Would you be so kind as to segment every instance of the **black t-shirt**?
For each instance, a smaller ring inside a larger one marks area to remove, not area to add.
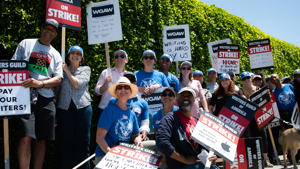
[[[217,116],[222,108],[225,104],[227,100],[231,98],[232,97],[228,95],[222,96],[218,96],[214,93],[213,93],[210,103],[211,106],[215,106],[215,110],[214,110],[213,114]]]

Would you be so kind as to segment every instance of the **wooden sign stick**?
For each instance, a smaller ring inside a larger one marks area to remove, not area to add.
[[[62,27],[62,31],[61,42],[61,52],[62,60],[65,61],[65,46],[66,32],[66,28],[64,27]]]
[[[4,163],[5,169],[10,169],[9,151],[9,132],[8,119],[6,118],[3,119],[4,136]]]

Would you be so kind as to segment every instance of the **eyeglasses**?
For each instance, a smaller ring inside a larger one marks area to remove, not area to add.
[[[125,85],[118,85],[117,87],[116,85],[116,90],[122,90],[124,88],[126,90],[132,89],[129,87],[131,86]]]
[[[174,97],[176,96],[172,93],[162,93],[163,98],[164,97],[168,96],[170,97]]]
[[[180,69],[185,70],[191,70],[191,67],[183,67]]]
[[[150,55],[152,56],[143,56],[143,59],[147,60],[148,59],[153,60],[154,58],[154,56]]]
[[[251,78],[252,77],[247,76],[249,77],[245,77],[241,80],[244,81]]]
[[[117,59],[120,57],[123,59],[127,56],[124,55],[115,55],[114,58]]]
[[[171,61],[167,58],[161,58],[161,60],[160,58],[161,62],[167,62]]]

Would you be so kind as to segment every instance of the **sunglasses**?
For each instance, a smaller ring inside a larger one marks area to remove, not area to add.
[[[132,89],[129,87],[131,86],[125,85],[118,85],[117,87],[116,85],[116,90],[122,90],[124,88],[126,90]]]
[[[153,60],[154,58],[154,56],[150,55],[152,56],[144,56],[143,59],[147,60],[148,59]]]
[[[241,80],[244,81],[251,78],[252,77],[246,77]]]
[[[180,69],[185,70],[191,70],[191,67],[183,67]]]
[[[161,60],[160,58],[161,62],[167,62],[171,61],[167,58],[161,58]]]
[[[114,58],[117,59],[118,59],[119,57],[123,59],[127,56],[123,55],[115,55]]]
[[[170,97],[174,97],[176,96],[172,93],[162,93],[163,98],[164,97],[168,96]]]

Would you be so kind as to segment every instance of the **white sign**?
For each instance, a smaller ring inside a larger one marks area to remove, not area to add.
[[[218,50],[217,55],[217,64],[218,62],[217,68],[217,72],[219,73],[223,73],[232,72],[235,74],[239,74],[240,72],[240,58],[239,47],[238,45],[224,44],[223,45],[219,45],[217,46]]]
[[[157,169],[159,165],[160,160],[160,156],[152,151],[141,147],[138,147],[134,145],[132,145],[121,143],[121,145],[116,146],[112,148],[111,149],[96,166],[95,169],[115,169],[119,168],[126,169]]]
[[[115,41],[122,40],[122,31],[120,13],[119,4],[118,0],[107,0],[109,1],[104,1],[95,3],[91,3],[87,5],[87,16],[88,38],[88,44],[95,44]]]
[[[170,55],[172,57],[173,61],[182,61],[191,60],[190,38],[189,33],[189,25],[187,24],[185,25],[181,25],[164,27],[163,32],[163,52]]]
[[[207,44],[208,46],[209,53],[211,58],[212,67],[216,69],[218,69],[217,66],[218,65],[217,60],[217,50],[213,50],[214,47],[216,47],[221,44],[231,44],[231,40],[229,39],[225,39],[223,40],[222,40],[211,42]]]
[[[274,67],[274,63],[273,61],[271,48],[269,39],[262,39],[264,40],[259,40],[247,42],[248,44],[248,52],[250,57],[250,61],[251,69],[257,69]]]
[[[197,142],[209,150],[211,150],[226,160],[232,163],[234,160],[237,148],[237,143],[238,145],[239,138],[237,135],[237,131],[230,127],[220,120],[215,116],[209,113],[203,112],[200,117],[195,128],[194,129],[191,137]]]
[[[22,86],[22,82],[27,79],[29,78],[29,76],[28,65],[26,61],[1,61],[0,64],[0,116],[11,116],[24,115],[28,115],[31,113],[30,100],[30,90],[29,88],[25,88]]]

